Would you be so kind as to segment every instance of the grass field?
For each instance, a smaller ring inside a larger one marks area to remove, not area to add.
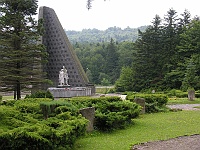
[[[4,96],[3,95],[2,100],[13,100],[15,98],[12,96]]]
[[[188,100],[188,98],[169,98],[167,105],[168,104],[200,104],[200,98],[195,98],[195,100],[193,101]]]
[[[94,133],[82,138],[77,141],[75,146],[75,150],[88,150],[86,149],[95,150],[129,150],[132,145],[139,143],[150,141],[160,140],[164,140],[176,137],[185,135],[200,134],[200,125],[199,127],[200,121],[199,117],[200,115],[200,111],[181,111],[177,112],[159,113],[141,115],[140,118],[134,120],[135,124],[123,130],[118,130],[111,133]]]
[[[96,89],[96,93],[107,94],[110,89],[114,88],[114,86],[96,86],[95,89]]]

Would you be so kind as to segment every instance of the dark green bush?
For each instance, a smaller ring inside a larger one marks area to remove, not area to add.
[[[127,94],[127,99],[131,100],[129,101],[134,101],[135,98],[144,98],[145,100],[145,111],[146,113],[150,113],[157,112],[165,110],[166,107],[165,107],[168,101],[168,96],[164,94],[132,94],[134,95],[129,94],[128,96]]]
[[[122,101],[120,97],[101,97],[99,98],[86,98],[78,99],[79,98],[72,99],[67,99],[78,107],[81,106],[80,103],[83,104],[82,107],[95,107],[96,111],[95,112],[95,125],[97,129],[104,131],[106,131],[124,127],[131,122],[131,120],[139,115],[141,109],[140,106],[134,103],[127,101]]]
[[[96,111],[95,112],[95,126],[100,130],[111,130],[124,127],[126,124],[130,123],[132,118],[134,118],[138,116],[140,111],[140,106],[134,103],[127,101],[123,101],[118,97],[104,97],[96,98],[80,97],[78,98],[73,98],[60,100],[49,102],[41,102],[40,106],[44,115],[44,118],[48,118],[49,116],[53,116],[64,113],[65,112],[70,112],[72,116],[77,116],[78,112],[79,109],[89,107],[95,107]]]
[[[48,101],[52,101],[52,99],[44,98],[27,98],[23,100],[20,100],[16,101],[14,105],[16,108],[18,110],[23,113],[40,113],[40,102]]]
[[[10,106],[14,106],[14,105],[16,101],[17,100],[3,100],[5,101],[0,101],[0,105]]]
[[[49,150],[53,150],[53,147],[51,143],[46,139],[41,136],[36,132],[30,132],[25,130],[21,128],[16,128],[13,130],[11,130],[7,132],[0,133],[0,149],[5,150],[14,150],[19,149],[24,150],[22,149],[30,150],[34,150],[38,149],[39,150],[43,150],[47,149]]]
[[[173,89],[167,92],[166,93],[168,97],[172,97],[185,98],[189,95],[188,94],[187,92],[184,92],[180,90]]]
[[[51,94],[49,90],[45,91],[38,91],[30,95],[26,95],[25,99],[28,98],[47,98],[54,99],[53,95]]]
[[[78,113],[78,108],[73,104],[68,101],[62,100],[55,100],[57,101],[46,102],[42,102],[40,103],[40,107],[42,111],[43,115],[45,119],[49,117],[49,116],[53,114],[55,117],[55,115],[60,113],[67,112],[67,111],[74,115],[77,115]]]
[[[15,128],[2,133],[0,133],[0,149],[5,150],[25,149],[30,150],[52,150],[67,149],[71,149],[75,141],[79,136],[84,135],[86,127],[87,120],[80,116],[75,118],[76,117],[69,119],[71,120],[66,120],[55,118],[49,118],[49,120],[41,121],[35,124],[31,124],[25,125],[22,127]],[[57,124],[57,126],[54,125]]]
[[[23,100],[15,101],[11,106],[1,105],[0,108],[0,149],[10,150],[15,149],[24,149],[31,150],[35,149],[42,150],[46,149],[51,150],[70,149],[73,145],[76,139],[80,136],[85,134],[86,126],[88,122],[84,117],[78,113],[78,109],[92,106],[96,108],[96,127],[101,130],[112,130],[118,128],[123,128],[126,124],[130,123],[132,118],[138,117],[140,110],[140,106],[136,104],[129,101],[123,101],[118,97],[89,98],[75,98],[63,100],[53,101],[51,99],[43,98],[31,98]],[[45,121],[42,116],[45,112],[47,116]]]
[[[108,91],[108,93],[115,93],[116,92],[114,88],[110,88]]]
[[[0,103],[2,100],[2,95],[0,95]]]
[[[11,150],[19,149],[36,150],[34,149],[43,150],[47,149],[50,150],[71,149],[76,139],[80,136],[85,134],[86,126],[88,121],[80,115],[72,116],[70,111],[66,111],[66,108],[61,108],[57,110],[57,114],[53,117],[43,120],[41,116],[40,118],[34,117],[42,111],[37,112],[39,108],[40,102],[47,100],[46,98],[44,99],[29,99],[17,101],[13,107],[4,105],[0,107],[0,121],[1,119],[0,126],[0,149]],[[31,104],[29,108],[27,105],[27,102]],[[51,102],[53,100],[47,99]]]
[[[139,116],[139,115],[141,108],[140,106],[135,103],[130,102],[130,101],[112,102],[107,102],[105,101],[104,103],[100,103],[96,105],[95,124],[95,125],[99,130],[106,131],[124,127],[128,124],[131,123],[131,119],[135,118],[135,117]]]
[[[200,93],[195,93],[195,97],[198,98],[200,98]]]

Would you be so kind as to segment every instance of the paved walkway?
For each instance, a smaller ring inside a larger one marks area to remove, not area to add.
[[[149,142],[138,145],[136,145],[131,149],[134,150],[199,150],[200,148],[200,135],[193,135],[191,136],[184,136],[167,140],[163,141],[161,141]]]
[[[194,108],[196,107],[200,107],[200,104],[177,104],[173,105],[167,105],[168,107],[172,109],[176,109],[189,110],[200,110],[200,108]]]

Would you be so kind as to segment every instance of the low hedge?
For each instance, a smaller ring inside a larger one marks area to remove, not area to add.
[[[195,97],[198,98],[200,98],[200,93],[195,93]]]
[[[28,98],[49,98],[53,100],[54,98],[52,94],[51,94],[49,90],[45,91],[37,91],[34,93],[30,95],[26,95],[25,99]]]
[[[135,98],[144,98],[145,100],[145,112],[147,113],[151,113],[155,112],[164,111],[166,107],[165,107],[168,101],[168,96],[165,94],[137,94],[133,93],[135,94],[130,95],[132,94],[127,95],[127,99],[131,101],[134,101]]]
[[[48,102],[52,101],[52,99],[46,98],[27,98],[23,100],[19,100],[14,103],[14,107],[18,110],[23,113],[41,113],[40,108],[40,103],[43,102]]]
[[[168,97],[186,98],[188,97],[188,92],[184,92],[180,90],[173,89],[165,93],[169,96]],[[195,91],[195,96],[196,98],[200,98],[200,92],[199,91]]]
[[[118,128],[122,128],[131,122],[131,119],[137,117],[140,111],[140,106],[132,102],[128,101],[123,101],[117,97],[105,97],[103,98],[80,98],[60,100],[52,101],[52,99],[42,98],[44,99],[39,99],[31,98],[23,100],[16,101],[9,106],[3,105],[0,106],[0,130],[1,128],[0,137],[0,149],[8,150],[15,149],[24,149],[31,150],[36,149],[41,150],[46,149],[50,150],[71,149],[73,146],[76,139],[85,134],[88,121],[78,113],[79,108],[91,107],[91,106],[96,108],[95,125],[97,129],[105,131],[112,130]],[[44,120],[42,114],[46,114],[45,113],[49,115]]]
[[[9,150],[15,149],[19,149],[36,150],[34,149],[43,150],[45,149],[52,150],[68,149],[72,148],[75,141],[80,136],[85,134],[86,130],[86,126],[88,122],[85,118],[80,115],[72,116],[70,112],[57,111],[57,113],[54,117],[50,117],[44,121],[41,111],[37,112],[40,110],[40,103],[45,100],[49,102],[53,100],[47,99],[27,99],[25,100],[20,100],[15,102],[13,106],[6,106],[4,105],[0,106],[0,121],[1,119],[0,126],[1,131],[0,134],[0,149]],[[30,102],[30,106],[26,105]]]
[[[173,90],[171,90],[167,92],[166,93],[168,97],[173,97],[184,98],[188,97],[188,93],[186,92],[180,91],[182,90],[171,89]]]
[[[124,128],[126,125],[131,123],[132,119],[138,117],[141,110],[141,107],[135,103],[130,102],[130,101],[112,102],[106,102],[106,101],[103,103],[101,103],[97,105],[96,106],[95,125],[99,130],[106,131],[120,128]]]
[[[48,118],[49,115],[53,115],[54,112],[55,114],[55,110],[56,108],[61,106],[65,106],[65,108],[74,113],[78,112],[79,109],[89,107],[96,107],[96,105],[102,103],[106,101],[107,102],[119,102],[121,101],[120,97],[104,97],[96,98],[80,97],[76,97],[74,98],[62,99],[54,101],[48,102],[46,102],[44,101],[40,103],[40,107],[44,116],[44,118]]]
[[[42,150],[46,149],[51,150],[68,149],[72,148],[74,143],[77,138],[85,133],[85,131],[87,120],[80,116],[79,118],[74,118],[70,120],[66,120],[55,118],[51,118],[48,120],[43,121],[39,121],[35,124],[29,124],[0,133],[0,149],[8,150],[15,149],[19,149],[36,150],[34,149]],[[54,125],[57,124],[57,126]]]
[[[140,112],[141,108],[140,106],[135,103],[129,101],[123,101],[118,97],[108,97],[92,98],[84,97],[82,98],[76,98],[64,99],[56,101],[48,102],[41,102],[40,106],[44,115],[44,118],[48,118],[49,116],[53,116],[58,112],[63,112],[70,111],[72,115],[77,115],[79,110],[79,109],[89,107],[95,107],[95,127],[100,130],[105,131],[111,130],[119,128],[122,128],[126,126],[126,124],[130,123],[132,119],[138,116]]]
[[[61,100],[57,100],[55,101],[45,102],[41,102],[40,104],[40,108],[45,119],[47,119],[50,115],[50,117],[62,112],[67,112],[67,111],[71,113],[72,115],[76,116],[78,114],[79,110],[77,106],[77,105],[74,104],[69,102],[70,101]],[[82,107],[84,107],[83,105]]]

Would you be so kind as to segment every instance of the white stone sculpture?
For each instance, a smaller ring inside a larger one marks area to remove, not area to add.
[[[63,70],[62,68],[59,72],[59,86],[69,86],[68,82],[69,78],[68,76],[67,69],[66,70],[65,66],[63,66]]]

